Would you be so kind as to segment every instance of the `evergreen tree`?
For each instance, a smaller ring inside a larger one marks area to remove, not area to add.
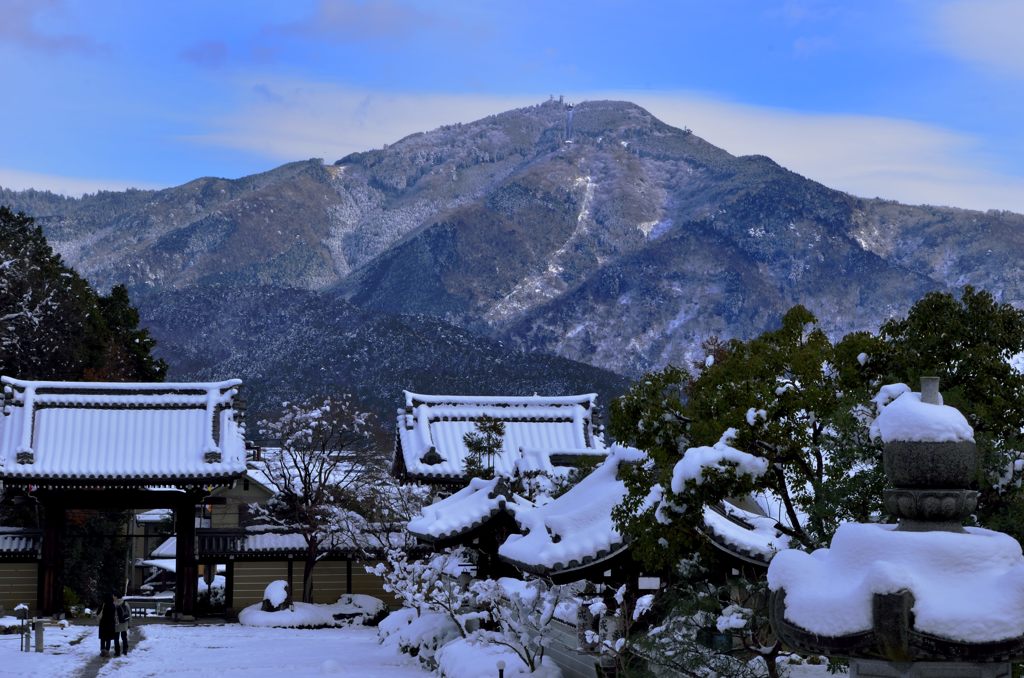
[[[990,293],[966,286],[960,298],[948,293],[930,293],[916,303],[904,318],[891,320],[882,325],[878,352],[871,355],[888,382],[903,382],[916,388],[920,376],[938,376],[944,403],[960,409],[974,429],[976,442],[984,460],[977,482],[979,492],[978,521],[984,526],[1009,533],[1019,540],[1024,539],[1024,502],[1019,491],[1024,450],[1024,373],[1010,362],[1024,352],[1024,311],[996,301]]]
[[[155,343],[146,330],[138,327],[139,314],[131,305],[125,286],[115,286],[107,296],[99,295],[51,249],[42,232],[31,217],[0,205],[0,374],[29,379],[76,380],[161,381],[166,373],[166,363],[151,356]]]
[[[463,440],[469,452],[469,456],[465,459],[465,474],[471,478],[476,477],[489,479],[494,477],[494,458],[501,453],[504,439],[505,429],[504,421],[487,416],[482,416],[477,420],[475,431],[469,432],[463,436]]]
[[[945,402],[962,410],[972,425],[986,463],[977,480],[981,495],[979,523],[1020,537],[1024,506],[1020,496],[1024,418],[1024,379],[1019,364],[1024,348],[1024,312],[997,302],[990,294],[966,288],[961,296],[937,293],[926,295],[904,317],[887,321],[878,333],[853,333],[834,345],[818,327],[813,314],[798,305],[784,316],[780,328],[748,341],[713,342],[707,346],[709,359],[697,365],[694,375],[675,367],[647,376],[612,406],[610,431],[615,438],[646,450],[653,463],[635,469],[627,481],[630,494],[614,515],[621,530],[633,539],[633,552],[648,566],[671,572],[696,554],[707,564],[715,561],[701,534],[703,508],[730,498],[741,498],[753,491],[780,507],[774,516],[790,538],[790,546],[809,550],[827,545],[839,522],[886,520],[880,500],[884,481],[880,444],[868,437],[868,425],[875,414],[871,400],[882,384],[900,382],[916,387],[921,376],[939,375]],[[677,493],[670,490],[674,466],[689,448],[715,444],[729,429],[729,446],[766,461],[764,475],[745,474],[729,463],[706,468],[702,483],[689,480]],[[698,590],[700,581],[721,582],[727,576],[732,598],[743,593],[756,603],[764,589],[763,573],[752,571],[731,577],[712,565],[695,580],[679,578],[674,591]],[[764,610],[752,605],[741,630],[752,651],[764,659],[768,675],[775,675],[778,646],[764,639]],[[692,646],[695,637],[667,639],[676,647]],[[721,622],[733,601],[721,600],[718,604]],[[672,609],[685,611],[688,605],[677,602]],[[715,615],[715,604],[704,613]]]

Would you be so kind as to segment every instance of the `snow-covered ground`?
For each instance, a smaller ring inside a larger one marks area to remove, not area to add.
[[[429,674],[418,667],[415,660],[378,644],[376,628],[356,627],[340,629],[304,630],[248,627],[234,624],[218,626],[189,626],[162,624],[152,624],[142,627],[144,638],[127,657],[111,659],[98,674],[104,678],[128,678],[204,676],[223,678],[276,678],[283,676],[347,675],[368,678],[425,678]]]
[[[105,659],[98,676],[124,678],[214,676],[218,678],[264,678],[345,675],[367,678],[425,678],[431,674],[418,667],[416,660],[379,644],[375,627],[311,630],[253,628],[236,624],[191,626],[164,624],[147,624],[141,627],[143,639],[126,657]],[[0,635],[0,675],[28,678],[51,678],[57,676],[75,676],[99,653],[96,626],[73,626],[66,630],[46,628],[45,653],[21,653],[17,635]]]
[[[18,634],[0,635],[0,674],[28,678],[51,678],[57,676],[74,676],[76,672],[99,652],[99,643],[94,626],[72,626],[66,629],[47,627],[44,633],[44,653],[20,652],[20,638]]]

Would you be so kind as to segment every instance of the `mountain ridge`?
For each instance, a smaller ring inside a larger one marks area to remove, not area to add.
[[[851,196],[801,176],[760,155],[733,156],[689,131],[667,125],[633,103],[598,101],[568,106],[553,101],[408,136],[384,148],[350,154],[328,165],[317,159],[295,162],[238,180],[204,178],[162,191],[107,192],[75,200],[33,192],[0,191],[0,201],[35,214],[57,251],[100,288],[123,281],[149,310],[163,297],[215,285],[302,290],[325,299],[316,312],[329,313],[330,302],[383,318],[431,317],[449,327],[466,329],[494,351],[495,341],[520,354],[556,355],[634,378],[648,369],[700,359],[700,343],[709,336],[750,337],[770,327],[792,305],[800,302],[817,314],[832,335],[873,327],[906,309],[925,292],[976,285],[1015,305],[1024,304],[1024,215],[897,203]],[[319,322],[311,317],[290,319],[304,328]],[[310,346],[311,360],[328,359]]]

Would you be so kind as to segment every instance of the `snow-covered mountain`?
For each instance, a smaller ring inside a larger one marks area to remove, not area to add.
[[[286,322],[313,328],[333,306],[380,318],[424,316],[530,352],[553,354],[634,377],[646,369],[699,357],[699,343],[709,335],[750,337],[767,328],[792,304],[805,303],[836,334],[868,328],[905,309],[926,291],[974,284],[1009,302],[1024,303],[1024,216],[1003,212],[977,212],[856,198],[794,174],[762,156],[734,157],[687,130],[672,128],[631,103],[598,101],[569,106],[554,101],[408,137],[385,148],[347,156],[331,165],[312,159],[237,180],[201,179],[164,191],[107,192],[75,200],[37,192],[0,192],[0,200],[38,216],[49,238],[69,262],[99,286],[128,282],[171,362],[192,365],[157,313],[165,298],[202,307],[206,285],[296,288],[319,299],[315,315],[289,315]],[[278,314],[273,298],[253,313]],[[253,338],[225,338],[240,345]]]

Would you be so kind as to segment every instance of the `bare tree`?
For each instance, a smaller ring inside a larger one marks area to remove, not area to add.
[[[359,488],[381,462],[372,448],[370,428],[371,415],[358,407],[350,395],[329,398],[316,407],[285,403],[281,415],[273,420],[259,422],[261,433],[267,438],[278,442],[279,447],[269,449],[264,453],[263,470],[269,483],[277,493],[267,504],[252,506],[254,517],[289,532],[301,534],[305,542],[306,552],[303,575],[303,601],[312,602],[312,573],[317,562],[333,549],[347,546],[348,524],[360,518],[351,510]]]

